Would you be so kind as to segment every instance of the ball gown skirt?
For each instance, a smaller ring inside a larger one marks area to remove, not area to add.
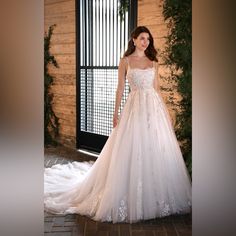
[[[153,82],[155,75],[155,68],[141,69],[134,69],[128,68],[127,77],[131,91],[129,94],[121,114],[118,125],[112,130],[106,143],[99,156],[95,162],[74,162],[67,164],[56,164],[50,168],[46,168],[44,174],[44,200],[45,210],[57,214],[66,214],[75,213],[88,216],[93,219],[98,221],[119,222],[133,222],[176,214],[183,214],[191,212],[192,199],[191,196],[191,180],[184,162],[180,148],[175,135],[167,109],[159,93],[156,92],[153,87]]]

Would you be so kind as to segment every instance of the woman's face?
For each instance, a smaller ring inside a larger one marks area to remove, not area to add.
[[[150,38],[148,33],[144,32],[142,33],[140,33],[138,37],[135,39],[133,39],[134,43],[134,44],[136,47],[137,48],[140,50],[145,51],[149,44],[150,43],[149,38]]]

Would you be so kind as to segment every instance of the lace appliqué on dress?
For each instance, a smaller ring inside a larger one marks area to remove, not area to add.
[[[126,220],[128,215],[127,212],[127,201],[124,199],[123,198],[120,202],[120,205],[118,210],[119,218],[120,221],[124,221]]]
[[[144,70],[136,68],[130,68],[127,74],[127,77],[129,81],[130,86],[132,91],[135,91],[141,89],[141,90],[146,89],[154,89],[153,86],[153,82],[155,71],[151,68]]]
[[[127,222],[128,212],[127,202],[126,198],[122,198],[124,199],[121,199],[119,204],[118,211],[118,221],[121,222]],[[106,216],[106,221],[110,222],[113,221],[112,214],[112,213]]]
[[[160,216],[161,217],[167,216],[171,214],[170,209],[170,205],[164,202],[163,201],[161,206],[163,207],[161,207]]]
[[[176,204],[174,198],[171,198],[169,202],[161,201],[162,202],[157,202],[158,207],[159,205],[160,212],[160,214],[159,212],[160,217],[164,217],[173,214],[178,214],[190,212],[191,206],[191,201],[188,201],[186,206],[179,208]]]

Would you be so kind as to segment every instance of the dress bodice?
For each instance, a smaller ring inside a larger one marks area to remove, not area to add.
[[[153,83],[155,75],[155,69],[154,67],[145,69],[133,68],[128,67],[126,78],[127,78],[130,86],[131,91],[140,90],[153,89]]]

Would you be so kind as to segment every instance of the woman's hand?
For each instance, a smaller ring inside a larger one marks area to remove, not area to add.
[[[114,113],[113,118],[113,128],[115,128],[118,123],[118,114],[116,113]]]

